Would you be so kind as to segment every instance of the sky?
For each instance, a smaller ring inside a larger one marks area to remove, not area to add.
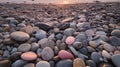
[[[92,2],[96,0],[33,0],[35,1],[30,0],[0,0],[1,3],[4,2],[19,3],[24,3],[24,1],[26,1],[28,3],[78,3],[81,2],[79,3],[86,2]],[[115,1],[120,2],[120,0],[100,0],[98,1],[109,2],[107,1],[111,2],[109,1]]]

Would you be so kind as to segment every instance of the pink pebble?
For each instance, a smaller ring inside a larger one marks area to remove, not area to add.
[[[61,59],[71,59],[75,57],[69,52],[64,50],[61,50],[58,55]]]
[[[74,37],[70,36],[68,37],[67,37],[65,42],[67,43],[65,44],[72,45],[74,43],[75,39]]]
[[[25,52],[27,53],[23,53],[21,56],[22,59],[27,61],[31,61],[36,59],[37,57],[37,55],[33,52]]]

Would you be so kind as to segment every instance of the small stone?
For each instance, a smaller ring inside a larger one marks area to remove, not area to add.
[[[60,50],[62,51],[59,51],[58,56],[62,59],[71,59],[75,57],[69,52],[64,50]]]
[[[59,33],[54,37],[58,40],[61,40],[63,37],[64,36],[60,33]]]
[[[103,31],[98,31],[97,30],[96,35],[106,35],[104,36],[108,35]]]
[[[101,63],[97,66],[100,67],[115,67],[111,64],[109,63]]]
[[[78,49],[82,47],[82,43],[80,42],[74,42],[73,45],[74,48],[77,49]]]
[[[46,32],[42,30],[38,30],[35,35],[36,38],[38,39],[42,39],[47,37]]]
[[[111,33],[112,36],[115,36],[120,38],[120,30],[113,30]]]
[[[116,67],[120,67],[120,54],[114,54],[111,59],[112,59],[112,61]]]
[[[33,27],[29,25],[30,26],[27,26],[21,29],[23,31],[29,34],[32,34],[34,32]]]
[[[74,37],[70,36],[68,37],[67,37],[65,41],[67,43],[65,44],[72,45],[74,43],[75,39]]]
[[[16,60],[12,65],[11,67],[23,67],[27,62],[23,60]]]
[[[115,47],[109,44],[104,44],[103,47],[104,49],[110,52],[114,51],[115,49]]]
[[[100,62],[100,58],[102,58],[100,53],[94,52],[91,54],[91,58],[94,62],[99,63]]]
[[[80,41],[80,42],[84,40],[87,40],[87,38],[84,32],[79,33],[76,37],[75,36],[76,41]]]
[[[75,18],[73,17],[67,17],[69,18],[65,18],[64,21],[63,19],[61,23],[69,22],[73,20]]]
[[[64,30],[63,34],[67,36],[72,36],[76,31],[76,30],[72,28],[68,28]]]
[[[26,43],[27,44],[22,44],[18,47],[18,51],[22,52],[26,52],[30,50],[31,49],[31,45]]]
[[[84,61],[82,60],[83,59],[78,58],[74,59],[73,63],[73,67],[86,67]]]
[[[10,67],[10,61],[8,60],[1,60],[0,63],[0,67]]]
[[[26,52],[22,54],[21,57],[22,59],[28,61],[32,61],[36,59],[37,57],[37,55],[33,52]]]
[[[31,45],[31,49],[32,51],[36,51],[39,47],[39,44],[35,43],[32,43]]]
[[[68,23],[63,24],[62,27],[61,25],[59,29],[62,30],[64,30],[70,27],[70,24]]]
[[[15,32],[14,32],[10,34],[11,38],[17,41],[25,41],[29,39],[30,38],[29,34],[26,33],[21,31],[17,31]]]
[[[102,56],[105,58],[110,59],[111,57],[111,55],[105,50],[102,51]]]
[[[36,65],[36,67],[50,67],[50,64],[46,61],[39,61]]]
[[[27,63],[29,64],[26,64],[22,67],[34,67],[36,66],[32,63]]]
[[[97,46],[96,42],[94,41],[89,41],[89,45],[94,48],[98,47]]]
[[[22,53],[20,52],[16,52],[12,54],[11,54],[9,58],[9,60],[13,62],[19,59],[20,59],[20,57]]]
[[[62,44],[57,45],[60,50],[65,50],[67,47],[68,46],[64,43],[60,43]]]
[[[45,60],[50,60],[54,57],[54,53],[52,49],[50,47],[46,47],[42,50],[41,55],[41,57]]]
[[[92,60],[87,60],[86,63],[88,66],[93,67],[97,67],[96,63]]]
[[[120,46],[120,38],[119,38],[115,36],[112,36],[108,39],[110,40],[110,44],[114,46]]]
[[[5,50],[3,54],[3,57],[8,58],[9,58],[10,54],[11,53],[7,50]]]
[[[73,65],[72,60],[62,60],[58,62],[55,67],[73,67]]]

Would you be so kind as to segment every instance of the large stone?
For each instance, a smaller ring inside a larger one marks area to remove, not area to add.
[[[50,67],[50,63],[49,63],[46,61],[39,61],[36,65],[36,67]]]
[[[114,55],[113,55],[111,59],[112,59],[112,61],[115,65],[116,67],[120,67],[120,54],[116,54]]]
[[[10,61],[8,60],[1,60],[0,63],[0,67],[10,67]]]
[[[56,67],[73,67],[73,64],[71,60],[63,60],[59,61],[56,65]]]
[[[26,33],[21,31],[17,31],[15,32],[14,32],[10,34],[11,38],[17,41],[25,41],[29,39],[30,38],[29,34]]]
[[[72,28],[68,28],[64,30],[63,34],[67,36],[72,36],[76,31],[76,30]]]
[[[31,49],[31,45],[26,43],[27,44],[22,44],[18,47],[18,51],[22,52],[26,52],[30,50]]]
[[[115,36],[120,38],[120,30],[113,30],[111,33],[112,36]]]

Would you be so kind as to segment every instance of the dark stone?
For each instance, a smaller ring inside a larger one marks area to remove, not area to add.
[[[56,65],[56,67],[73,67],[73,65],[72,60],[63,60],[59,61]]]
[[[109,41],[111,45],[116,46],[120,46],[120,38],[113,36],[112,36],[108,39],[111,41]]]
[[[19,59],[20,59],[20,57],[22,53],[20,52],[17,52],[13,53],[11,56],[10,54],[9,60],[13,62]]]
[[[93,67],[97,67],[95,62],[92,60],[87,60],[86,63],[88,66]]]
[[[64,30],[70,27],[70,24],[68,23],[64,24],[58,28],[61,30]]]
[[[10,67],[10,61],[8,60],[1,60],[0,63],[0,67]]]

